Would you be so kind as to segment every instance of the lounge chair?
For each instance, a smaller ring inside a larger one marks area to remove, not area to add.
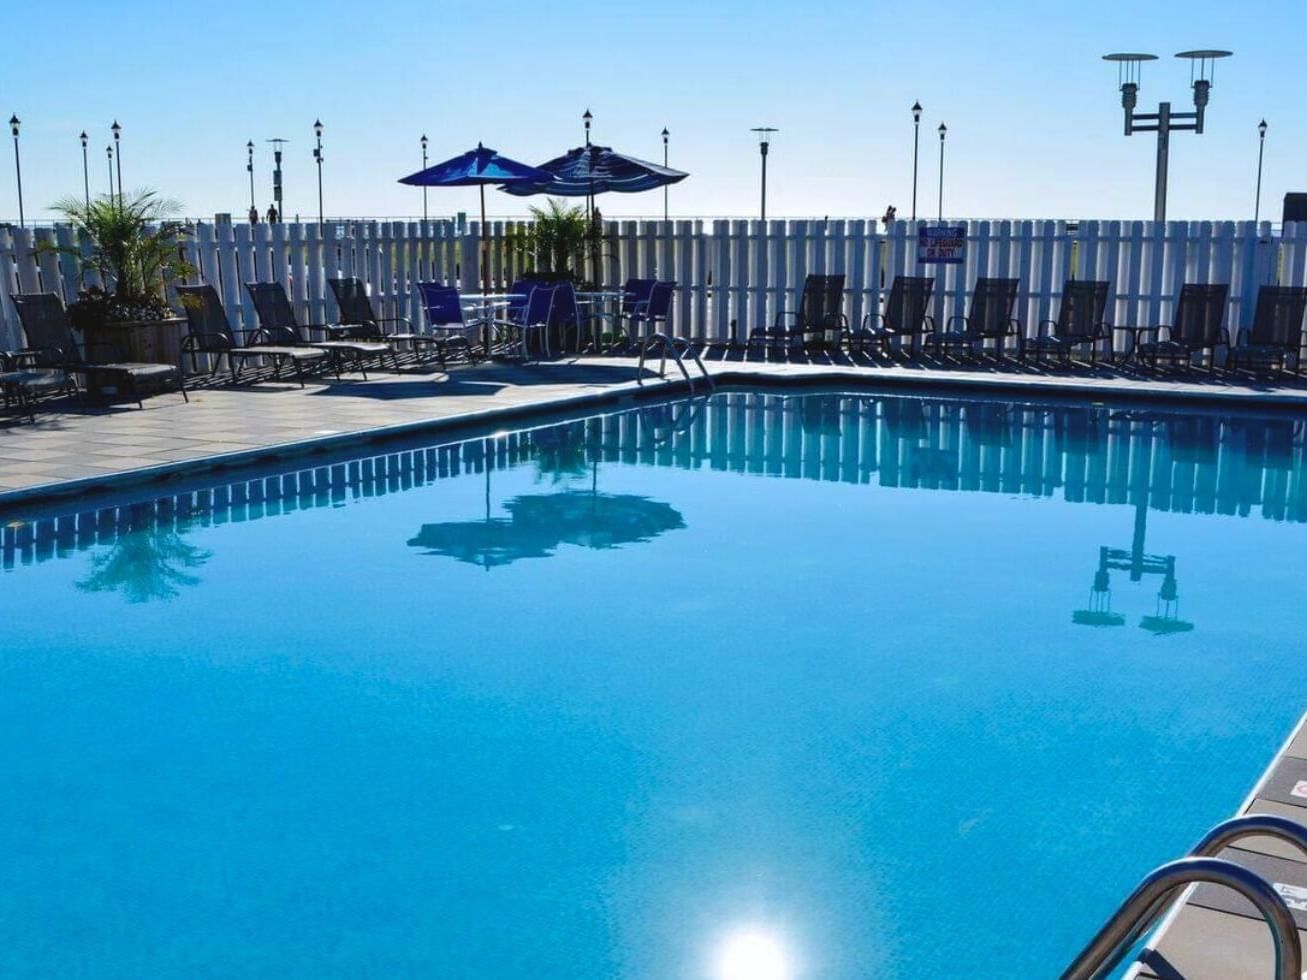
[[[864,316],[861,326],[848,332],[849,353],[865,353],[869,345],[888,355],[892,352],[889,344],[896,338],[909,340],[916,335],[922,335],[935,330],[935,321],[928,311],[935,281],[934,276],[909,276],[899,275],[894,278],[883,312],[869,312]]]
[[[1235,346],[1228,351],[1231,369],[1243,364],[1256,367],[1264,365],[1280,370],[1286,369],[1290,355],[1293,360],[1293,374],[1300,374],[1304,313],[1307,309],[1307,287],[1261,286],[1258,294],[1252,327],[1239,329]]]
[[[0,352],[0,387],[5,407],[15,404],[31,421],[35,422],[35,407],[38,395],[50,391],[57,391],[71,395],[76,394],[76,386],[71,375],[52,361],[45,351],[26,351]]]
[[[328,283],[335,297],[341,316],[339,324],[333,326],[333,339],[359,339],[387,342],[393,344],[407,343],[411,345],[415,356],[421,356],[421,348],[434,349],[443,369],[445,365],[445,337],[414,331],[410,320],[405,317],[376,317],[365,285],[359,278],[328,278]],[[404,329],[397,329],[387,332],[386,324],[402,325]],[[461,306],[457,306],[458,312],[461,322]],[[457,290],[453,296],[457,305]]]
[[[761,343],[765,348],[782,350],[788,346],[808,347],[812,337],[819,337],[821,346],[838,347],[848,328],[847,319],[842,312],[844,282],[846,278],[842,275],[807,275],[797,311],[778,311],[772,326],[755,328],[750,333],[747,343],[747,349]],[[834,334],[833,342],[829,339],[828,334]]]
[[[431,334],[421,335],[435,350],[442,368],[446,367],[447,355],[451,346],[462,346],[469,361],[474,364],[478,360],[477,349],[467,335],[468,327],[465,321],[458,289],[438,282],[430,281],[417,283],[420,302]]]
[[[206,284],[177,287],[188,322],[189,332],[182,342],[182,356],[190,355],[192,373],[198,370],[197,358],[201,353],[212,358],[211,377],[226,356],[233,384],[239,381],[238,361],[242,367],[248,359],[266,359],[272,362],[274,380],[279,380],[282,368],[288,364],[293,368],[296,379],[303,388],[303,366],[323,361],[329,356],[329,351],[301,346],[279,346],[268,342],[269,334],[262,330],[252,331],[244,342],[238,340],[214,287]]]
[[[330,331],[328,325],[318,324],[300,326],[281,282],[246,282],[246,288],[254,304],[263,336],[270,344],[293,347],[313,347],[331,352],[337,371],[344,357],[349,356],[366,379],[363,361],[365,357],[391,358],[394,369],[398,371],[398,362],[393,346],[383,341],[367,340],[342,340],[313,341],[301,331],[306,330]]]
[[[1112,329],[1104,320],[1110,285],[1108,281],[1072,280],[1065,283],[1057,319],[1041,321],[1037,336],[1023,339],[1019,345],[1019,354],[1023,359],[1033,351],[1037,365],[1046,354],[1055,354],[1069,367],[1074,347],[1088,344],[1090,351],[1091,364],[1096,364],[1100,343],[1106,342],[1108,361],[1112,356]]]
[[[1228,297],[1229,284],[1183,284],[1177,305],[1173,324],[1154,327],[1139,331],[1144,340],[1137,342],[1135,350],[1138,356],[1151,361],[1151,366],[1155,371],[1160,358],[1173,363],[1190,360],[1193,354],[1207,352],[1209,373],[1215,371],[1215,349],[1224,345],[1228,351],[1230,347],[1229,334],[1223,325]]]
[[[935,331],[925,337],[924,346],[937,352],[954,347],[962,347],[972,354],[976,344],[980,344],[983,352],[984,341],[995,340],[995,356],[1000,359],[1004,356],[1007,337],[1020,335],[1021,325],[1013,315],[1019,284],[1019,279],[979,277],[971,296],[968,314],[951,316],[945,331]],[[953,324],[961,324],[960,329],[954,331]]]
[[[131,362],[112,344],[78,343],[62,300],[54,293],[16,294],[11,297],[19,314],[27,346],[18,356],[35,357],[30,363],[84,377],[88,396],[99,399],[121,392],[142,407],[141,388],[151,384],[176,383],[185,401],[189,401],[180,364]]]

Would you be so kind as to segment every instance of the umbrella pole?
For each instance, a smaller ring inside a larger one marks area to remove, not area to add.
[[[489,244],[486,217],[485,194],[485,183],[479,183],[480,196],[481,228],[481,277],[483,297],[490,293],[489,274]],[[490,353],[490,342],[489,335],[490,331],[488,299],[483,298],[483,318],[482,329],[483,351],[487,357]]]

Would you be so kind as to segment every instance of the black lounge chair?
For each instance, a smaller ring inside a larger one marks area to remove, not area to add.
[[[925,337],[924,346],[937,352],[947,348],[962,347],[971,353],[978,342],[982,348],[986,340],[994,340],[996,357],[1003,358],[1007,337],[1021,335],[1020,323],[1013,315],[1019,284],[1018,278],[977,278],[967,314],[950,316],[946,330],[933,332]],[[961,323],[961,330],[952,330],[954,323]]]
[[[747,349],[761,343],[767,349],[783,349],[788,346],[808,347],[812,342],[810,338],[819,337],[818,346],[838,348],[848,329],[848,321],[842,312],[845,275],[807,275],[798,310],[778,312],[772,326],[755,328],[750,333],[747,343]],[[834,334],[833,341],[828,338],[828,334]]]
[[[341,316],[340,323],[329,327],[333,339],[360,339],[386,342],[392,344],[407,343],[412,346],[414,355],[420,357],[423,348],[435,352],[443,369],[445,365],[445,337],[415,331],[410,320],[405,317],[377,317],[373,308],[364,283],[356,277],[327,279],[336,300]],[[387,332],[386,324],[400,325],[404,328]]]
[[[1032,351],[1037,364],[1048,353],[1056,355],[1069,367],[1075,346],[1089,345],[1091,364],[1097,363],[1099,345],[1105,342],[1109,362],[1112,356],[1112,332],[1104,317],[1110,286],[1108,281],[1072,280],[1065,283],[1057,319],[1041,321],[1037,336],[1021,340],[1019,354],[1023,359]]]
[[[330,328],[324,324],[299,325],[281,282],[246,282],[246,288],[254,304],[263,336],[269,343],[280,346],[313,347],[331,352],[338,372],[341,360],[349,356],[366,379],[367,375],[363,363],[364,357],[390,357],[395,370],[399,370],[396,354],[392,345],[383,341],[357,340],[337,340],[313,341],[301,331],[317,330],[330,333]]]
[[[1236,345],[1229,351],[1230,367],[1235,368],[1242,364],[1255,367],[1267,366],[1280,370],[1285,370],[1292,355],[1294,375],[1300,374],[1304,314],[1307,309],[1307,287],[1261,286],[1259,290],[1252,327],[1239,329]]]
[[[1228,297],[1229,284],[1183,284],[1172,326],[1163,325],[1139,331],[1144,340],[1136,344],[1136,355],[1148,359],[1155,371],[1161,359],[1171,362],[1187,361],[1196,353],[1208,352],[1208,372],[1215,372],[1215,349],[1222,346],[1230,349],[1229,334],[1223,325]]]
[[[861,326],[848,332],[849,353],[864,352],[869,345],[878,348],[887,355],[891,353],[890,343],[896,338],[910,340],[914,336],[935,331],[935,321],[928,312],[935,282],[934,276],[911,276],[897,275],[894,280],[883,312],[870,312],[865,315]]]
[[[45,392],[56,391],[72,395],[76,393],[76,387],[72,376],[56,364],[46,351],[0,352],[0,389],[6,409],[13,404],[34,423],[38,395]]]
[[[293,367],[296,379],[303,388],[303,366],[324,360],[329,355],[328,351],[300,346],[279,346],[267,342],[267,334],[261,330],[252,331],[244,343],[238,341],[216,291],[212,285],[177,286],[188,321],[189,333],[182,341],[182,356],[190,355],[192,374],[198,370],[197,358],[201,353],[212,357],[211,377],[216,372],[224,356],[227,360],[233,383],[239,382],[238,361],[241,366],[249,359],[268,359],[273,363],[273,380],[279,380],[281,370],[287,363]]]
[[[28,347],[16,355],[42,367],[85,377],[87,394],[98,399],[121,392],[142,407],[141,388],[151,384],[176,383],[185,401],[189,401],[180,364],[129,362],[115,345],[103,343],[78,343],[61,298],[53,293],[16,294],[11,297],[18,312]]]

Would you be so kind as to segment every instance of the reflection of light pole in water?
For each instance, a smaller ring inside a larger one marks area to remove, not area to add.
[[[1175,556],[1148,555],[1145,551],[1147,498],[1136,504],[1132,544],[1129,550],[1100,547],[1098,565],[1091,588],[1088,608],[1073,610],[1073,624],[1103,627],[1125,625],[1125,615],[1111,611],[1110,571],[1127,571],[1132,582],[1140,582],[1144,575],[1162,575],[1163,581],[1158,593],[1154,615],[1141,617],[1139,627],[1158,635],[1191,631],[1195,625],[1178,618],[1178,585],[1175,574]]]

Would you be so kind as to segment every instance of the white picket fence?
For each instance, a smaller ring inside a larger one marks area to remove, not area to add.
[[[846,276],[845,313],[854,325],[875,309],[896,274],[936,274],[934,314],[939,324],[964,309],[970,287],[978,276],[1011,276],[1021,280],[1017,314],[1028,332],[1055,316],[1063,285],[1069,278],[1110,280],[1109,321],[1120,326],[1167,323],[1183,282],[1223,282],[1231,284],[1227,325],[1234,329],[1249,324],[1258,287],[1263,284],[1307,285],[1307,223],[1293,223],[1274,235],[1270,223],[1065,221],[978,221],[967,223],[965,261],[957,265],[919,265],[913,226],[899,221],[886,232],[862,219],[781,221],[701,220],[606,222],[601,278],[612,284],[634,276],[678,280],[672,328],[682,335],[718,341],[744,339],[751,327],[771,322],[779,311],[795,309],[806,274],[841,273]],[[461,233],[454,221],[361,222],[261,225],[199,223],[181,248],[203,281],[216,285],[235,327],[252,329],[257,322],[243,282],[281,280],[305,323],[330,322],[338,315],[326,279],[354,275],[368,282],[377,314],[421,321],[414,282],[437,279],[475,292],[481,229],[475,221]],[[53,291],[72,301],[80,286],[98,283],[98,272],[74,256],[36,248],[43,240],[76,250],[81,246],[70,228],[0,229],[0,350],[23,346],[11,292]],[[493,282],[502,289],[520,272],[526,259],[504,244],[524,223],[488,222]]]

